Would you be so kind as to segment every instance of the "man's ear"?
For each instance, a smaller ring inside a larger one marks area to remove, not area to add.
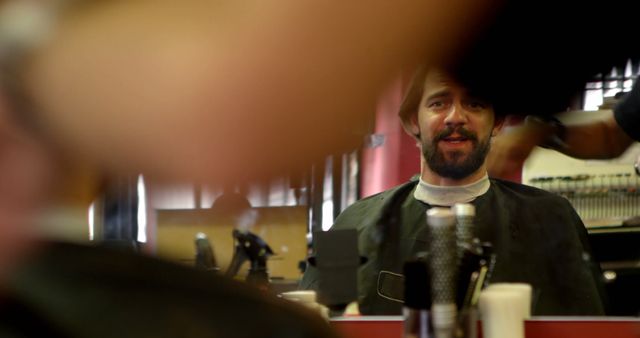
[[[416,112],[412,114],[411,114],[405,118],[402,119],[403,129],[404,127],[405,132],[414,138],[419,141],[421,133],[418,121],[418,113]]]
[[[500,116],[496,116],[491,134],[492,137],[498,135],[498,134],[502,129],[505,123],[506,117],[507,116],[501,115]]]

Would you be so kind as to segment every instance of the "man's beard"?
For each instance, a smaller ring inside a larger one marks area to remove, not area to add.
[[[459,180],[469,176],[479,169],[482,165],[490,149],[490,138],[480,141],[475,133],[469,131],[461,127],[455,128],[447,127],[439,133],[429,142],[422,141],[422,148],[424,159],[431,170],[442,177]],[[448,159],[445,155],[438,147],[439,140],[440,141],[454,133],[455,132],[472,142],[472,151],[463,159],[464,153],[461,151],[448,152]]]

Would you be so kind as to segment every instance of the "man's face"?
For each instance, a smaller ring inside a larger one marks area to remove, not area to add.
[[[431,171],[442,177],[458,180],[469,176],[477,171],[483,164],[489,150],[492,133],[500,127],[494,125],[494,112],[490,103],[476,96],[450,78],[440,72],[432,71],[427,74],[423,93],[417,116],[413,117],[412,124],[420,138],[422,152],[425,160]]]

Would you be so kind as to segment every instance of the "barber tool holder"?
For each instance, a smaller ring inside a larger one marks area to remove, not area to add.
[[[492,245],[487,242],[481,243],[478,239],[474,239],[471,245],[464,252],[462,260],[460,261],[456,296],[456,302],[458,309],[457,323],[455,333],[455,337],[460,338],[474,338],[478,337],[477,328],[477,322],[479,318],[477,309],[480,291],[488,285],[495,261],[495,256]]]

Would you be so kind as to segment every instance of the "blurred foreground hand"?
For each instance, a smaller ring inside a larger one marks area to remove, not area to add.
[[[443,0],[390,2],[383,0],[337,2],[282,0],[276,2],[254,1],[90,1],[62,16],[45,48],[38,49],[24,73],[25,89],[34,107],[34,117],[45,135],[62,150],[87,159],[110,171],[121,173],[143,172],[151,176],[207,182],[267,177],[288,171],[306,169],[313,162],[329,154],[354,150],[372,129],[376,99],[393,77],[419,63],[440,62],[448,58],[466,41],[488,11],[487,1]]]

